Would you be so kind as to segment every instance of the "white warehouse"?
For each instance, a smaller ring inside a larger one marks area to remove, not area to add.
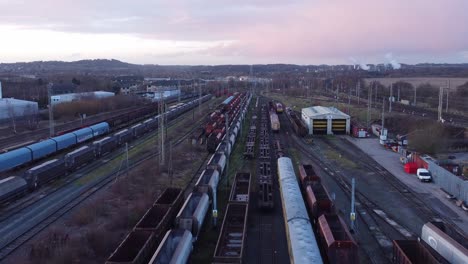
[[[51,96],[52,105],[68,102],[77,101],[90,98],[95,99],[100,99],[114,96],[116,94],[112,92],[98,91],[93,91],[95,92],[76,93],[72,93],[56,95]]]
[[[35,115],[38,113],[38,103],[32,101],[20,100],[12,98],[2,98],[2,92],[1,81],[0,83],[0,121],[3,121],[7,119],[18,118]]]
[[[302,109],[302,119],[306,125],[309,135],[322,134],[350,134],[350,116],[333,107],[314,106],[312,107]]]

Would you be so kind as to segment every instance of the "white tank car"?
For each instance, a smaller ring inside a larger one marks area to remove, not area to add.
[[[440,229],[435,225],[431,223],[426,223],[422,228],[421,238],[430,246],[448,261],[453,264],[464,264],[468,263],[468,249],[463,246],[456,241]]]
[[[282,157],[278,159],[278,174],[280,186],[281,200],[285,224],[290,258],[291,263],[303,264],[308,263],[323,263],[318,246],[316,238],[312,230],[311,224],[298,183],[291,160],[290,158]]]

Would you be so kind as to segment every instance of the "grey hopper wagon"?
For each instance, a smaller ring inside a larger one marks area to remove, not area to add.
[[[168,263],[175,264],[182,264],[187,263],[191,252],[193,248],[192,243],[192,235],[189,231],[181,229],[173,229],[168,231],[152,257],[149,262],[149,264],[164,264]]]
[[[204,193],[208,193],[212,198],[212,195],[216,192],[219,179],[220,175],[218,171],[213,169],[207,169],[202,172],[202,173],[199,179],[195,185],[198,191]]]
[[[192,192],[188,197],[184,204],[179,212],[176,217],[176,226],[181,229],[185,229],[191,232],[195,240],[197,238],[202,226],[209,207],[209,198],[206,193]]]

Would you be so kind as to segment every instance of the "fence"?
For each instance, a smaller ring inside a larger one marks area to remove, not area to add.
[[[435,183],[447,192],[455,196],[457,199],[462,200],[468,205],[468,181],[461,178],[455,175],[443,168],[439,166],[432,161],[424,160],[427,162],[429,171],[432,173],[433,179]]]

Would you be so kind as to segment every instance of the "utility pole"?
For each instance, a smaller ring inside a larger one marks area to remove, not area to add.
[[[201,114],[201,95],[202,97],[201,89],[201,85],[197,83],[199,91],[198,90],[199,94],[199,99],[198,110],[200,116]]]
[[[50,137],[52,137],[55,135],[54,128],[54,124],[53,109],[53,105],[51,95],[52,97],[52,91],[53,83],[49,83],[47,86],[48,95],[49,109],[49,121]]]
[[[378,88],[377,83],[374,83],[375,87],[375,98],[374,103],[375,101],[375,106],[377,109],[378,95]]]
[[[392,108],[393,94],[393,82],[390,86],[390,91],[389,106],[389,112],[392,112]]]
[[[178,81],[178,88],[177,86],[178,90],[178,102],[182,101],[181,100],[181,91],[182,93],[180,86],[180,78]]]
[[[400,87],[398,87],[398,90],[397,101],[400,102]]]
[[[229,146],[229,139],[230,135],[229,134],[229,118],[227,112],[225,115],[225,131],[226,129],[225,135],[226,147]],[[226,186],[228,190],[229,188],[229,177],[228,173],[229,167],[229,159],[226,159],[226,168],[225,172],[226,178]],[[231,148],[231,152],[233,151]]]
[[[355,206],[355,178],[352,178],[352,187],[351,200],[351,204],[350,221],[350,225],[351,223],[350,229],[351,233],[354,233],[355,231],[355,223],[356,219]]]
[[[160,165],[163,165],[165,162],[165,127],[166,115],[165,110],[164,103],[162,100],[162,92],[160,92],[161,95],[159,103],[160,107],[160,117],[161,115],[160,122],[160,156],[159,154]]]
[[[128,177],[129,169],[129,165],[128,150],[128,143],[125,144],[126,160],[126,173]]]
[[[356,93],[357,93],[358,105],[360,104],[360,81],[358,80],[357,84]]]
[[[385,96],[383,97],[382,110],[382,133],[384,129],[384,125],[385,115],[384,117],[385,109]]]
[[[448,113],[449,102],[449,98],[450,84],[450,80],[448,80],[447,90],[446,103],[446,108],[445,112]]]
[[[173,183],[173,170],[172,153],[172,141],[169,141],[169,160],[168,171],[170,182],[170,187],[172,187]]]
[[[371,128],[370,127],[371,113],[372,92],[372,85],[373,85],[372,83],[369,87],[368,94],[368,100],[367,117],[367,129]]]
[[[443,87],[441,86],[439,90],[439,97],[438,114],[438,121],[442,121],[442,113],[443,105],[442,107],[443,103]]]
[[[351,96],[351,88],[349,87],[348,102],[348,115],[350,115],[350,110]]]
[[[416,105],[417,99],[416,101],[417,93],[417,86],[414,86],[414,98],[413,105],[416,106]]]

